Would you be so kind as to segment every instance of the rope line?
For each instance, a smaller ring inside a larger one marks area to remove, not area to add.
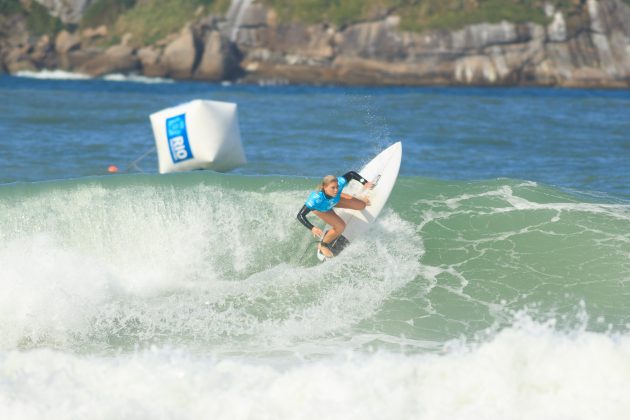
[[[134,169],[142,173],[145,173],[145,171],[137,165],[139,163],[151,153],[156,151],[156,146],[153,146],[137,159],[127,164],[125,168],[125,171],[129,171],[130,169]]]

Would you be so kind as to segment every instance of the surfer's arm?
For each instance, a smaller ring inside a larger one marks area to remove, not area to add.
[[[372,188],[373,184],[356,172],[354,171],[350,171],[343,175],[343,178],[347,179],[345,180],[349,182],[352,180],[355,180],[362,184],[365,188]]]
[[[343,178],[347,179],[345,180],[349,182],[352,180],[355,180],[359,182],[363,185],[365,185],[368,181],[356,172],[354,171],[350,171],[343,175]]]
[[[298,221],[303,224],[306,228],[312,231],[312,230],[315,226],[311,223],[310,223],[306,217],[306,216],[311,210],[305,205],[304,205],[299,212],[297,216]]]

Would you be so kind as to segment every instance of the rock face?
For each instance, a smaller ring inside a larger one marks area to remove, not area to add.
[[[238,55],[233,46],[228,40],[217,31],[211,31],[206,34],[203,44],[203,52],[199,63],[193,76],[197,79],[218,81],[230,78],[239,73]]]
[[[62,30],[57,36],[55,40],[55,50],[58,54],[62,55],[67,54],[71,51],[80,47],[81,43],[81,38],[76,34],[72,34],[66,30]]]
[[[193,33],[190,27],[185,27],[177,38],[167,45],[161,59],[166,68],[166,74],[171,77],[178,79],[187,79],[191,77],[197,54]]]
[[[137,55],[140,61],[143,72],[146,76],[151,77],[165,77],[167,73],[166,68],[160,64],[161,51],[155,47],[149,46],[150,47],[145,47],[138,50]]]
[[[308,26],[291,24],[279,26],[271,19],[257,25],[249,25],[236,37],[239,47],[245,52],[243,63],[249,80],[283,77],[289,82],[301,82],[312,77],[312,82],[332,82],[350,84],[431,84],[496,85],[530,84],[543,85],[624,87],[630,85],[630,7],[619,0],[587,0],[582,14],[568,18],[548,4],[545,11],[551,20],[547,26],[530,23],[518,24],[507,22],[471,25],[456,31],[435,30],[415,33],[401,31],[399,27],[400,19],[393,14],[377,21],[356,24],[339,31],[317,25]]]
[[[196,17],[179,32],[148,46],[136,49],[126,41],[106,49],[98,46],[98,39],[108,36],[108,27],[86,28],[74,33],[62,31],[55,39],[29,36],[23,22],[3,22],[13,30],[3,30],[0,20],[0,59],[4,69],[13,72],[18,70],[59,67],[99,75],[111,72],[139,72],[151,76],[218,81],[239,78],[251,82],[272,80],[292,83],[316,83],[403,85],[532,85],[622,87],[630,87],[630,6],[621,0],[582,0],[576,13],[565,15],[548,2],[543,5],[549,20],[547,24],[499,22],[470,25],[458,30],[430,30],[419,33],[401,31],[399,16],[385,11],[371,21],[338,28],[324,24],[280,23],[275,11],[254,0],[234,0],[227,16]],[[38,0],[68,22],[75,20],[93,0]]]
[[[140,69],[140,61],[130,46],[120,44],[110,47],[103,53],[97,55],[78,66],[78,70],[82,73],[88,74],[94,76],[99,76],[112,73],[127,73],[134,72]]]

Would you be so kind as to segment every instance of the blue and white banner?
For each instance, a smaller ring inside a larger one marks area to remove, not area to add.
[[[174,164],[186,160],[192,159],[193,157],[190,147],[186,126],[185,113],[177,116],[166,119],[166,125],[167,137],[171,156]]]

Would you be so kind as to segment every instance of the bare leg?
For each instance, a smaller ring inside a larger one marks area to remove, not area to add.
[[[336,207],[357,210],[363,210],[366,206],[366,202],[363,201],[354,197],[349,199],[341,197]]]
[[[332,242],[341,235],[345,228],[345,222],[332,210],[330,210],[325,212],[313,211],[314,213],[332,227],[326,234],[321,241],[328,244]],[[333,255],[331,251],[327,248],[319,246],[320,251],[327,257],[332,257]]]

